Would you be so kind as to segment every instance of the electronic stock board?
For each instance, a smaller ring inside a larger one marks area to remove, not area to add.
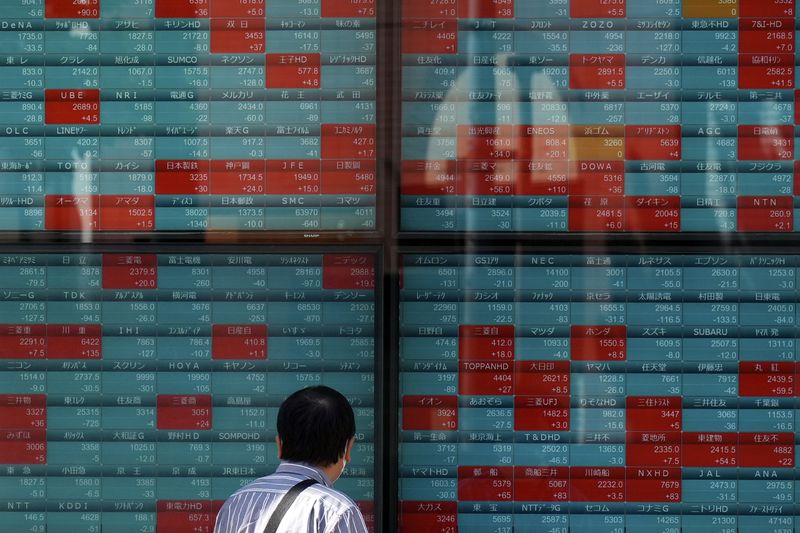
[[[798,255],[532,255],[412,253],[402,256],[400,300],[400,394],[399,483],[401,531],[472,532],[676,532],[797,531],[800,497],[796,468],[798,399]]]
[[[274,417],[283,396],[307,384],[324,383],[341,389],[356,406],[360,441],[354,463],[338,483],[367,513],[399,498],[397,513],[382,524],[406,532],[615,531],[791,531],[799,527],[795,468],[797,399],[796,313],[798,257],[788,249],[765,255],[715,254],[687,244],[682,254],[580,255],[478,254],[456,249],[403,254],[399,306],[376,313],[381,255],[348,249],[268,251],[196,249],[63,250],[51,243],[32,253],[18,247],[0,256],[0,463],[0,532],[206,533],[216,510],[233,489],[275,467]],[[792,233],[800,229],[800,174],[794,150],[800,122],[795,0],[5,0],[0,21],[0,232],[149,234],[153,242],[170,232],[314,233],[321,231],[373,234],[374,244],[395,244],[389,231],[396,222],[403,251],[425,236],[533,233]],[[375,402],[375,332],[399,322],[399,353],[387,353],[399,366],[399,413],[384,413]],[[374,449],[380,419],[398,417],[398,450]],[[375,488],[376,456],[398,475],[399,486]],[[378,176],[377,156],[395,146],[397,176]],[[381,234],[379,206],[388,206],[395,188],[399,217]],[[398,80],[397,102],[383,102],[386,116],[377,116],[386,82]],[[381,9],[396,16],[380,34],[377,19]],[[395,137],[378,135],[385,122]]]
[[[800,227],[795,146],[799,121],[795,0],[402,0],[402,43],[401,230],[412,232],[796,232]]]
[[[376,78],[376,0],[5,0],[0,17],[0,205],[0,231],[200,232],[208,230],[265,231],[375,230]]]
[[[271,251],[237,246],[220,237],[216,247],[157,246],[166,233],[240,232],[253,234],[375,231],[376,227],[376,4],[375,0],[7,0],[0,5],[0,233],[44,233],[39,246],[0,250],[0,532],[208,533],[221,502],[247,481],[273,471],[278,462],[274,445],[276,409],[288,394],[307,385],[326,384],[344,392],[356,410],[358,433],[354,462],[336,485],[358,502],[370,524],[373,516],[375,448],[375,250],[289,248]],[[108,244],[124,233],[147,234],[152,246],[117,249],[52,244],[70,232],[91,243],[96,233],[109,233]]]
[[[372,516],[374,464],[375,255],[360,253],[197,253],[188,250],[168,253],[78,253],[0,254],[0,531],[7,533],[39,532],[58,533],[211,533],[216,512],[227,497],[244,483],[272,472],[278,463],[274,440],[277,409],[287,394],[305,386],[324,384],[342,391],[354,406],[358,434],[352,462],[336,486],[357,501],[370,521]]]

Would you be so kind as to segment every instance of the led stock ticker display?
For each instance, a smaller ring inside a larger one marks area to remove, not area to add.
[[[254,231],[373,230],[375,226],[376,80],[375,0],[7,0],[0,21],[0,196],[0,230],[133,232],[229,230]]]
[[[796,422],[799,405],[797,339],[800,257],[792,255],[503,255],[403,254],[400,297],[400,367],[399,518],[401,532],[531,532],[602,531],[673,532],[793,531],[798,525],[797,443]]]
[[[306,386],[324,384],[340,390],[354,406],[358,435],[351,462],[335,486],[357,501],[368,521],[372,522],[374,482],[374,316],[375,256],[360,254],[218,254],[203,253],[135,254],[0,254],[0,502],[3,532],[142,533],[210,533],[222,501],[247,482],[272,472],[279,462],[274,441],[277,409],[288,394]]]
[[[794,149],[800,122],[796,46],[796,9],[794,0],[489,0],[402,0],[402,140],[401,229],[414,232],[793,232],[800,229],[797,207],[800,182]]]

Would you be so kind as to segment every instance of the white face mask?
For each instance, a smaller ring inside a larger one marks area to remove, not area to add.
[[[342,469],[336,479],[331,482],[334,483],[340,478],[343,473],[345,469],[347,464],[347,460],[343,458],[342,461],[343,461],[343,465]]]

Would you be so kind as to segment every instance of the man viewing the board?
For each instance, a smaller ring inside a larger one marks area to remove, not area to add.
[[[323,386],[316,386],[297,391],[284,400],[278,412],[276,442],[281,463],[274,474],[260,478],[240,489],[225,501],[216,520],[214,533],[367,533],[366,525],[359,509],[351,499],[333,488],[333,483],[339,478],[350,459],[355,439],[355,418],[352,408],[346,398],[336,390]]]

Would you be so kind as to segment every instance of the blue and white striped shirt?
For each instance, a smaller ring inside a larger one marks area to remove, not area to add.
[[[360,511],[354,502],[347,496],[335,490],[325,474],[317,468],[305,464],[282,462],[274,474],[260,478],[240,489],[227,499],[217,516],[214,533],[262,533],[270,517],[281,499],[291,487],[306,479],[313,479],[318,482],[300,493],[286,514],[278,529],[278,533],[367,533],[367,529]]]

